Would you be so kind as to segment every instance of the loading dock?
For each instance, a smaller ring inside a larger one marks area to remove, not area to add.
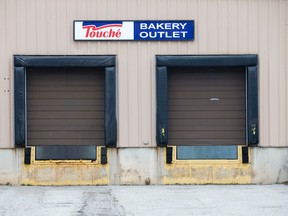
[[[157,99],[157,142],[158,146],[187,146],[204,145],[200,150],[198,146],[199,158],[203,158],[203,152],[207,151],[213,151],[213,145],[217,146],[230,145],[258,145],[258,90],[257,67],[257,55],[213,55],[211,56],[156,56]],[[173,148],[168,148],[166,162],[171,164],[173,157]],[[227,157],[229,154],[223,154],[223,159]]]
[[[102,146],[111,147],[116,146],[117,137],[116,114],[116,93],[115,56],[15,56],[14,62],[15,70],[15,142],[17,146],[29,147],[36,146],[36,158],[41,159],[91,159],[96,160],[96,146]],[[95,152],[94,156],[88,153]]]

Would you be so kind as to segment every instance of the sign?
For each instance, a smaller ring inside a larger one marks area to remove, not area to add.
[[[173,41],[190,40],[194,40],[194,20],[176,20],[168,21],[163,21],[74,21],[74,40],[77,41],[87,40],[91,41],[96,40],[96,41],[105,40],[113,40],[117,41],[124,40],[147,41]]]

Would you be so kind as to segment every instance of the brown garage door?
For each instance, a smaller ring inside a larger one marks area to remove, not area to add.
[[[104,83],[105,77],[104,68],[28,68],[26,73],[27,79],[27,129],[28,145],[33,146],[58,145],[104,145]]]
[[[226,145],[245,144],[246,95],[245,74],[245,68],[240,67],[218,68],[186,68],[177,67],[168,69],[168,143],[171,145]]]

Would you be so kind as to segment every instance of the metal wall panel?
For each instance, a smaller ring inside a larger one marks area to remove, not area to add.
[[[118,142],[120,147],[149,147],[156,146],[155,117],[156,113],[155,92],[155,54],[259,54],[259,82],[260,132],[260,146],[288,146],[287,109],[288,105],[287,72],[287,26],[288,22],[287,13],[287,0],[142,0],[45,0],[41,1],[33,0],[0,0],[0,24],[1,28],[0,41],[0,90],[0,148],[10,148],[14,146],[13,99],[13,54],[38,55],[55,55],[116,54],[118,61],[118,126],[119,133]],[[73,42],[73,21],[77,19],[95,19],[99,20],[128,19],[132,20],[143,19],[195,19],[195,40],[184,42]],[[147,140],[149,145],[143,145]]]

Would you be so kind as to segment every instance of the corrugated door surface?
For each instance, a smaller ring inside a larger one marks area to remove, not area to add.
[[[245,144],[246,98],[245,68],[236,67],[222,68],[190,68],[177,67],[168,69],[168,143],[171,145],[230,145]]]
[[[104,145],[104,83],[105,77],[104,68],[53,68],[28,68],[26,74],[27,78],[27,129],[28,145],[33,146],[58,145]]]

